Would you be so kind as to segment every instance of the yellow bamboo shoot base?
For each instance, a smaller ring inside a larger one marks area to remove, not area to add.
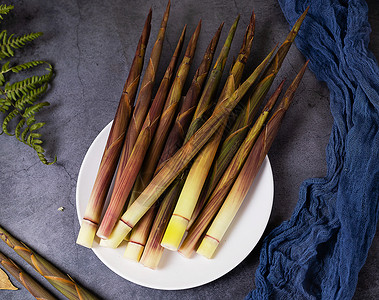
[[[76,243],[83,246],[88,248],[92,248],[92,246],[98,226],[94,223],[84,219],[81,226],[77,239]]]
[[[124,254],[124,258],[125,258],[132,261],[139,262],[144,249],[144,246],[137,243],[132,242],[128,242]]]
[[[178,215],[172,215],[172,216],[167,227],[163,238],[162,239],[161,246],[169,250],[176,251],[177,251],[179,247],[183,237],[186,231],[188,220]]]
[[[214,253],[217,248],[219,244],[219,241],[214,238],[211,237],[206,235],[203,239],[199,247],[196,252],[201,255],[209,259],[210,259],[213,257]]]
[[[157,250],[152,253],[144,254],[141,259],[140,262],[142,265],[153,270],[157,269],[163,253],[163,248],[162,248],[158,250]]]
[[[119,220],[117,223],[108,239],[101,239],[100,242],[100,246],[111,248],[117,248],[121,243],[124,239],[126,235],[130,232],[132,228],[123,222]]]

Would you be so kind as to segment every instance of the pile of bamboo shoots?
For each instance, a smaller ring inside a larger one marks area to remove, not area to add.
[[[265,99],[306,15],[306,10],[295,24],[282,44],[274,48],[255,69],[247,72],[246,79],[242,80],[253,42],[255,27],[255,16],[253,12],[245,33],[243,42],[224,83],[222,83],[223,74],[240,17],[238,16],[228,32],[226,39],[212,68],[212,63],[224,24],[220,25],[208,46],[187,91],[184,89],[194,56],[201,27],[200,21],[188,42],[183,57],[179,63],[187,29],[185,25],[178,40],[177,45],[155,95],[153,93],[170,11],[170,1],[165,11],[157,37],[141,81],[145,54],[150,33],[152,12],[148,14],[110,132],[77,239],[78,244],[91,248],[96,234],[100,239],[100,246],[116,248],[123,242],[127,243],[124,256],[153,269],[157,268],[164,249],[178,251],[188,258],[196,252],[210,259],[237,212],[262,164],[277,133],[282,120],[291,102],[307,66],[306,62],[278,102],[284,84],[283,80],[264,104]],[[109,204],[104,208],[108,194],[110,198]]]

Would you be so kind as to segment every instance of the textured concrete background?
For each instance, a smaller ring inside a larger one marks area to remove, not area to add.
[[[81,283],[105,299],[242,299],[254,286],[254,274],[259,261],[259,244],[244,261],[233,270],[219,279],[200,287],[178,291],[156,290],[139,286],[120,277],[108,269],[90,250],[75,244],[79,224],[76,213],[75,196],[77,178],[81,163],[90,144],[107,123],[113,118],[147,12],[151,6],[153,10],[152,30],[147,54],[149,56],[167,0],[153,1],[126,1],[118,0],[104,1],[66,0],[57,1],[30,0],[7,2],[15,5],[14,13],[1,22],[1,27],[18,34],[40,31],[45,35],[19,53],[24,56],[23,61],[30,59],[45,59],[54,65],[56,76],[46,99],[52,105],[40,112],[39,119],[47,122],[42,132],[48,157],[58,156],[58,163],[49,167],[40,163],[34,152],[12,137],[0,135],[0,220],[1,225]],[[329,111],[329,94],[326,85],[318,81],[311,72],[307,71],[295,97],[293,104],[269,153],[274,176],[275,192],[273,211],[267,229],[269,231],[290,217],[297,201],[299,187],[302,181],[310,177],[323,177],[326,173],[325,150],[333,120]],[[223,43],[229,28],[237,14],[242,15],[226,69],[230,66],[232,56],[237,55],[252,9],[256,14],[256,34],[247,70],[256,66],[275,44],[283,41],[289,31],[289,27],[276,0],[239,1],[186,0],[173,2],[159,72],[157,78],[161,78],[183,25],[188,24],[187,42],[200,18],[204,21],[197,48],[197,52],[189,78],[193,76],[208,43],[220,23],[224,20],[225,24],[219,46]],[[375,237],[367,262],[361,271],[355,299],[377,299],[379,295],[379,275],[377,271],[379,256],[379,238]],[[305,60],[294,45],[290,51],[277,78],[276,83],[286,77],[288,85]],[[369,2],[370,10],[370,20],[373,28],[371,49],[379,57],[378,10],[376,0]],[[19,291],[0,291],[0,299],[33,299],[26,289],[16,282]],[[30,274],[36,274],[2,243],[0,250],[24,267]],[[58,293],[41,280],[59,299]],[[65,211],[57,211],[62,205]]]

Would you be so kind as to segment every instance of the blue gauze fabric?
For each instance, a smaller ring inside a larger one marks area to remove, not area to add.
[[[365,261],[376,230],[379,212],[379,95],[379,70],[377,62],[368,48],[370,28],[367,17],[368,13],[367,4],[361,0],[348,1],[316,0],[309,1],[293,0],[278,0],[288,21],[292,26],[309,4],[310,8],[296,39],[296,46],[310,62],[309,67],[316,75],[319,80],[326,82],[330,92],[330,108],[334,121],[326,155],[328,172],[325,178],[307,180],[301,185],[297,205],[291,218],[269,233],[264,240],[260,255],[260,264],[256,272],[256,289],[247,294],[246,299],[351,299],[354,294],[359,272]]]

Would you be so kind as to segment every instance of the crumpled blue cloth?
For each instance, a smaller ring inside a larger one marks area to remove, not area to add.
[[[326,155],[328,172],[325,178],[306,180],[301,186],[297,205],[291,218],[269,233],[264,240],[260,255],[260,264],[256,272],[256,288],[247,295],[245,299],[351,299],[354,294],[359,272],[365,261],[373,238],[375,234],[379,213],[379,72],[377,61],[368,49],[370,27],[368,21],[368,6],[363,0],[346,1],[320,0],[305,1],[297,0],[278,0],[288,22],[292,25],[309,4],[310,8],[296,39],[297,48],[310,60],[309,67],[316,75],[319,80],[326,82],[330,91],[330,107],[334,121]]]

